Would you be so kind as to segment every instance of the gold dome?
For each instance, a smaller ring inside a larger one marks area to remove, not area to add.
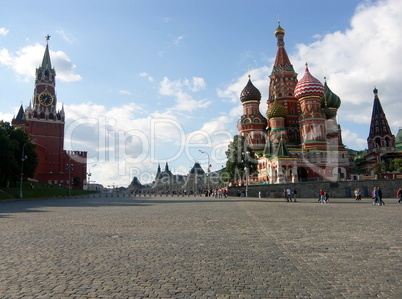
[[[275,99],[274,104],[268,109],[266,114],[268,118],[268,119],[276,117],[284,117],[287,115],[287,111],[286,107],[282,105]]]

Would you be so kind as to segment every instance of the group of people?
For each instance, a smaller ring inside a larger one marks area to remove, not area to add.
[[[296,202],[297,200],[297,190],[295,189],[294,188],[293,193],[290,188],[286,188],[285,190],[284,188],[284,197],[287,202],[292,202],[292,201]],[[293,194],[293,198],[292,196]]]
[[[330,198],[329,194],[322,189],[320,189],[319,192],[318,202],[323,203],[321,204],[328,203],[329,203],[329,196]]]
[[[382,206],[380,205],[385,205],[385,204],[382,198],[382,191],[380,187],[374,187],[373,191],[372,192],[373,205],[377,205]]]
[[[361,201],[362,197],[362,194],[359,188],[356,188],[354,191],[355,200],[357,201]]]

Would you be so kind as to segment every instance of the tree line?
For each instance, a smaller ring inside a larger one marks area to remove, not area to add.
[[[24,178],[33,177],[38,163],[37,155],[35,151],[35,145],[34,140],[30,140],[28,135],[20,128],[13,127],[9,122],[5,122],[1,120],[0,123],[0,187],[16,187],[20,179],[22,162],[23,164],[23,172],[22,174]]]

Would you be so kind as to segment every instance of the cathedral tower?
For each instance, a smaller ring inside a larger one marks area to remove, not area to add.
[[[243,114],[239,120],[237,125],[238,131],[240,135],[245,137],[249,145],[255,152],[261,151],[265,148],[266,134],[267,121],[265,118],[260,112],[259,108],[261,99],[261,93],[252,83],[249,74],[249,80],[247,84],[244,88],[240,95],[240,99],[242,103],[243,107]]]
[[[302,140],[302,148],[306,150],[312,150],[316,149],[327,150],[325,119],[322,111],[321,104],[321,99],[324,95],[324,87],[321,82],[310,74],[307,64],[306,65],[305,74],[295,87],[295,97],[299,100],[301,112],[300,117],[300,125]]]
[[[391,132],[386,116],[384,112],[378,96],[378,91],[375,87],[373,91],[374,95],[374,101],[371,120],[370,129],[369,135],[367,139],[369,152],[395,151],[395,136]]]
[[[285,48],[284,37],[285,31],[278,22],[278,26],[274,33],[277,40],[277,45],[278,47],[275,62],[270,77],[268,100],[267,102],[268,106],[268,111],[274,104],[276,99],[278,103],[286,108],[286,114],[284,117],[284,129],[286,130],[288,139],[286,143],[289,148],[296,147],[300,144],[299,116],[300,108],[297,100],[294,95],[294,90],[297,83],[297,74],[294,70],[293,66],[290,61]]]

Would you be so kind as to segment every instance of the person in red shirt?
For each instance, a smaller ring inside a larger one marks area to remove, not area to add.
[[[402,188],[399,188],[396,194],[396,195],[398,199],[398,204],[402,203]]]

